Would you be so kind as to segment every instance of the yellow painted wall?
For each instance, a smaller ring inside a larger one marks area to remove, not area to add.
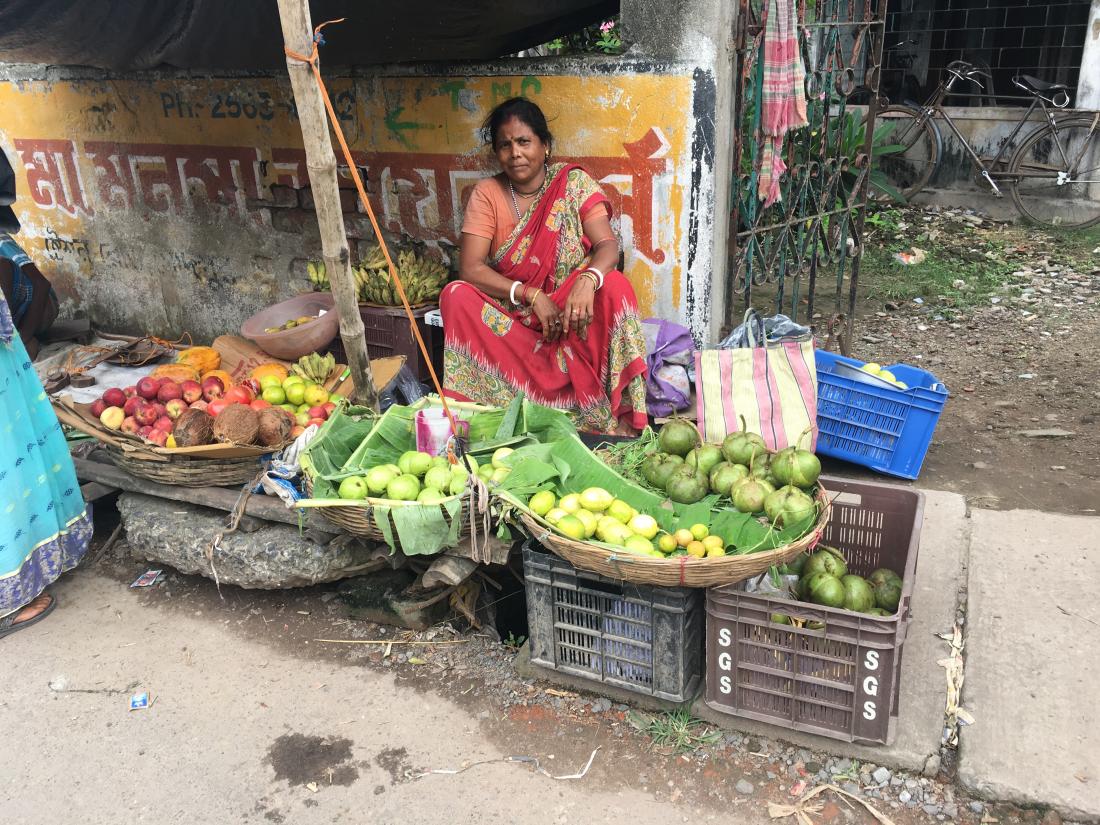
[[[201,340],[235,328],[256,309],[304,288],[304,259],[318,255],[315,230],[307,223],[297,232],[273,201],[271,185],[302,187],[308,185],[295,110],[287,81],[263,79],[11,81],[0,82],[0,144],[19,174],[16,211],[24,225],[19,239],[67,299],[104,327],[175,334],[188,330]],[[428,242],[457,241],[464,192],[480,177],[496,170],[480,138],[478,125],[494,104],[516,93],[537,101],[551,120],[557,158],[577,159],[602,182],[614,205],[626,251],[626,272],[636,287],[644,314],[679,315],[691,172],[692,82],[689,75],[638,74],[592,76],[436,77],[398,76],[332,79],[328,86],[358,164],[367,168],[369,194],[387,228]]]

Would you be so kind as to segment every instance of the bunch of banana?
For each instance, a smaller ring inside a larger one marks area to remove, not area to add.
[[[314,287],[314,291],[330,291],[330,285],[324,261],[308,261],[307,266],[308,276],[310,281]]]
[[[336,365],[335,357],[330,353],[322,356],[315,352],[300,358],[297,363],[291,365],[291,372],[304,380],[322,384],[326,381]]]
[[[443,264],[428,258],[417,256],[413,251],[406,249],[399,252],[394,264],[410,304],[415,306],[435,299],[446,282],[448,271]],[[369,248],[361,263],[354,271],[359,301],[392,306],[400,305],[400,296],[393,281],[380,248],[376,245]]]

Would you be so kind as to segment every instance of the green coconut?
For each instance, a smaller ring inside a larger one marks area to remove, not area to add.
[[[825,573],[819,573],[810,580],[808,588],[808,594],[811,600],[815,603],[830,607],[839,608],[845,606],[846,590],[841,578]]]
[[[695,425],[683,419],[674,418],[662,426],[658,436],[658,444],[661,451],[667,453],[680,456],[684,456],[701,443],[699,432]]]
[[[875,606],[875,597],[871,587],[866,580],[856,574],[847,574],[841,578],[845,593],[844,605],[846,609],[861,613],[866,612]]]
[[[803,577],[810,577],[817,573],[827,573],[836,577],[840,578],[847,574],[847,565],[839,551],[834,548],[822,546],[819,550],[813,553],[806,562],[803,572]]]
[[[750,466],[756,457],[768,453],[767,447],[761,436],[747,431],[744,416],[740,416],[742,430],[729,434],[723,441],[721,448],[723,455],[728,462]]]
[[[873,593],[875,606],[887,610],[891,614],[897,611],[902,593],[902,586],[900,581],[892,580],[888,580],[871,586]]]

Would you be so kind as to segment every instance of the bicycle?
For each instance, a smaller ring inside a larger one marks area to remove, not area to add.
[[[1011,82],[1032,97],[1031,104],[994,157],[983,159],[970,145],[941,104],[957,82],[965,80],[984,88],[979,77],[990,78],[988,73],[961,59],[946,67],[946,77],[920,108],[899,104],[888,105],[876,114],[876,130],[881,122],[895,123],[885,139],[899,150],[876,157],[881,170],[907,201],[923,189],[937,168],[943,153],[943,138],[935,119],[941,117],[969,155],[973,167],[997,197],[1005,196],[994,177],[1006,184],[1017,209],[1025,218],[1039,225],[1066,228],[1084,228],[1100,223],[1100,111],[1086,115],[1072,114],[1058,120],[1053,113],[1069,105],[1068,86],[1023,75],[1014,76]],[[1046,121],[1025,137],[1007,162],[1004,156],[1037,107],[1041,108]]]

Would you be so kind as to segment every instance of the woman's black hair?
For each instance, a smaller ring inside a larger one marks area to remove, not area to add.
[[[495,148],[497,135],[501,127],[512,118],[516,118],[529,127],[542,141],[548,145],[552,144],[552,135],[549,130],[545,116],[538,105],[523,97],[513,97],[496,106],[486,119],[483,125],[483,132],[488,143]]]

